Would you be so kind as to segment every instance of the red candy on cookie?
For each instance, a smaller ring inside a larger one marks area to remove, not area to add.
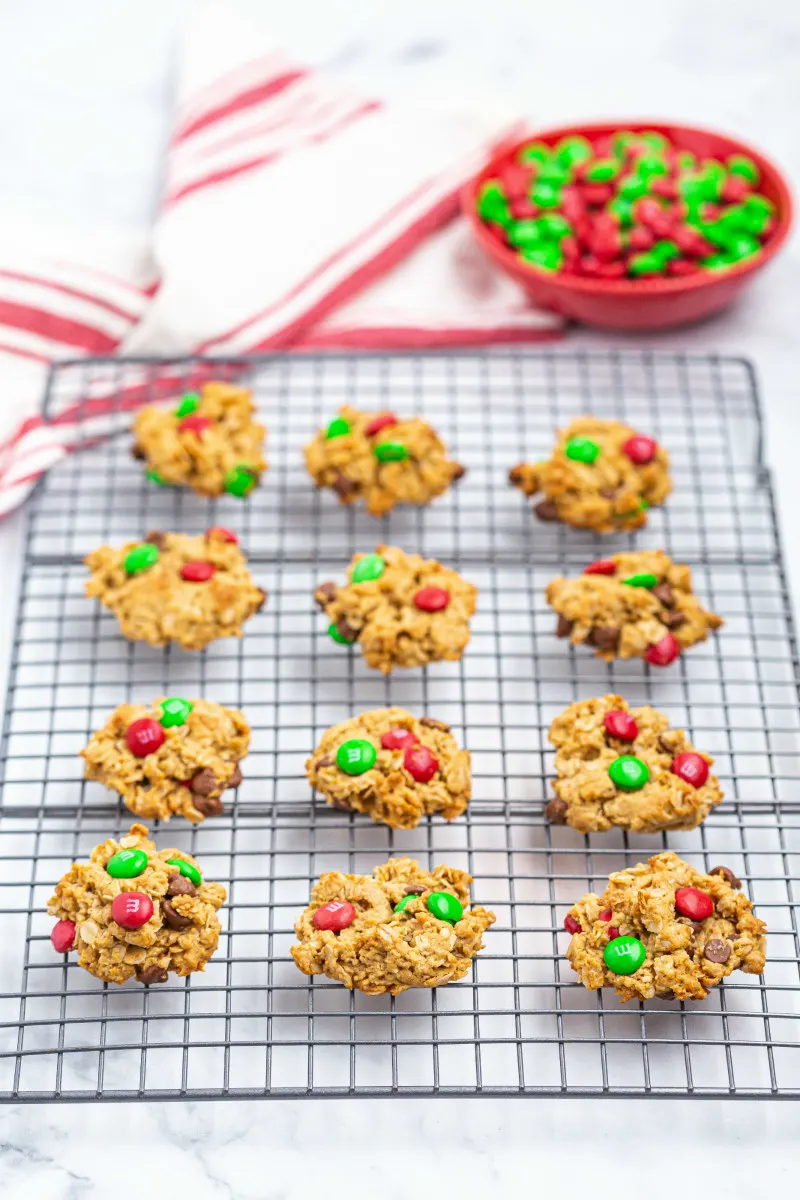
[[[138,757],[144,757],[158,750],[165,740],[165,732],[160,722],[150,718],[141,718],[132,722],[125,734],[127,746],[132,753]]]
[[[318,908],[313,915],[312,922],[318,930],[338,932],[346,928],[354,922],[356,915],[355,907],[349,901],[332,901]]]

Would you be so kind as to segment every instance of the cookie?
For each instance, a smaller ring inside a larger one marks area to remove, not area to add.
[[[165,821],[178,814],[195,823],[223,812],[222,793],[228,788],[237,788],[243,777],[238,763],[248,752],[251,729],[240,712],[205,700],[161,697],[150,706],[121,704],[80,753],[85,761],[85,779],[94,780],[119,793],[128,808],[138,816]]]
[[[448,459],[445,447],[432,427],[420,418],[402,419],[388,411],[364,413],[345,405],[325,429],[321,429],[305,449],[307,469],[316,487],[333,489],[343,505],[363,502],[370,515],[383,516],[399,504],[423,506],[446,491],[451,484],[465,473],[465,467]]]
[[[727,867],[714,868],[709,875],[696,870],[674,853],[665,851],[631,868],[612,874],[602,897],[588,892],[572,907],[563,924],[572,937],[566,956],[585,987],[591,990],[612,986],[622,1001],[657,997],[682,1000],[701,999],[737,968],[749,974],[761,974],[765,964],[765,923],[753,915],[753,904],[740,890],[741,884]]]
[[[470,753],[459,748],[447,724],[428,717],[417,719],[404,709],[394,707],[370,711],[328,729],[305,767],[309,782],[333,807],[369,814],[373,820],[398,829],[416,827],[424,816],[439,814],[450,822],[466,810],[471,794]]]
[[[263,606],[267,594],[255,585],[234,534],[221,527],[213,527],[204,534],[196,536],[150,531],[142,543],[129,543],[119,549],[103,546],[90,553],[84,560],[92,575],[85,588],[87,597],[95,597],[117,617],[124,637],[159,647],[173,641],[188,650],[200,650],[219,637],[241,636],[243,623]]]
[[[92,851],[88,862],[76,863],[62,878],[48,904],[49,915],[59,918],[50,938],[58,954],[77,950],[79,965],[103,982],[121,984],[131,978],[146,984],[165,982],[171,971],[182,977],[203,969],[217,948],[221,927],[217,912],[227,897],[221,884],[204,881],[196,860],[190,854],[174,849],[157,850],[144,825],[134,823],[129,834],[118,841],[110,838]]]
[[[704,609],[692,591],[691,572],[688,566],[674,562],[661,550],[617,554],[589,564],[578,578],[555,577],[546,588],[547,601],[558,615],[556,636],[569,637],[573,644],[587,644],[593,647],[597,656],[606,659],[640,657],[657,666],[669,665],[683,651],[707,638],[709,631],[722,627],[722,617]]]
[[[557,443],[550,460],[533,464],[523,463],[510,470],[509,481],[530,497],[543,492],[543,498],[534,507],[534,512],[542,521],[559,521],[577,528],[587,528],[601,534],[631,531],[646,524],[648,508],[662,504],[671,490],[668,453],[651,438],[620,422],[582,415],[557,434]]]
[[[299,942],[290,948],[297,967],[307,975],[321,974],[370,995],[398,994],[412,987],[435,987],[460,979],[468,972],[472,958],[482,949],[482,934],[496,921],[495,914],[481,907],[469,907],[470,874],[441,864],[429,873],[411,858],[395,858],[375,868],[372,875],[346,875],[337,871],[324,874],[313,888],[311,902],[294,926]]]
[[[379,545],[375,553],[355,555],[348,569],[349,582],[342,588],[331,581],[322,584],[315,590],[315,598],[331,623],[328,632],[337,643],[348,644],[358,643],[368,665],[387,674],[397,667],[419,667],[435,661],[460,659],[470,637],[469,621],[475,610],[477,589],[454,571],[433,560],[424,560],[418,555],[408,555],[396,547]]]
[[[224,382],[209,382],[197,393],[187,393],[176,407],[169,409],[152,405],[142,408],[137,414],[133,426],[134,442],[132,456],[144,462],[148,478],[157,484],[191,488],[198,495],[212,497],[226,493],[243,498],[257,486],[267,464],[262,452],[266,430],[252,419],[255,411],[251,392]]]
[[[548,736],[556,749],[555,766],[557,777],[553,785],[556,798],[546,805],[545,814],[554,824],[567,824],[583,833],[606,831],[614,826],[639,833],[653,833],[668,829],[691,829],[701,824],[723,797],[718,779],[708,771],[714,759],[696,751],[682,730],[671,730],[666,716],[648,706],[631,709],[620,695],[609,694],[572,704],[552,722]]]

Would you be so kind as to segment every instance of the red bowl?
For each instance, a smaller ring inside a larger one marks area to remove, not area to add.
[[[492,260],[524,288],[536,305],[597,327],[631,330],[663,329],[700,320],[728,306],[777,252],[786,240],[792,221],[792,202],[788,186],[776,167],[748,145],[720,134],[688,126],[642,122],[618,121],[560,128],[533,135],[502,149],[462,191],[462,208],[477,240]],[[539,270],[516,255],[512,249],[500,243],[477,213],[477,194],[483,182],[496,176],[531,139],[552,144],[567,136],[584,135],[592,139],[622,129],[640,132],[653,129],[669,138],[678,148],[688,150],[701,157],[725,158],[734,153],[749,155],[757,164],[761,173],[759,188],[776,206],[776,226],[759,254],[720,273],[703,272],[689,277],[610,280],[601,280]]]

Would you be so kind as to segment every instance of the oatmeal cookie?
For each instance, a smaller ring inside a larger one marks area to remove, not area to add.
[[[465,473],[465,467],[448,459],[446,449],[432,427],[419,418],[402,419],[388,411],[365,413],[345,405],[326,428],[321,429],[305,449],[307,469],[317,488],[329,487],[336,492],[341,504],[351,504],[363,500],[369,513],[381,517],[399,504],[426,505]]]
[[[681,1000],[705,998],[711,989],[738,968],[749,974],[760,974],[765,966],[765,924],[753,914],[753,904],[740,890],[741,884],[727,867],[714,868],[709,875],[696,870],[674,853],[665,851],[631,868],[612,874],[602,897],[588,892],[572,907],[563,924],[572,937],[566,955],[584,986],[591,990],[612,986],[623,1001],[658,997]]]
[[[546,589],[547,601],[558,615],[556,636],[569,637],[573,644],[585,643],[595,648],[596,655],[604,659],[641,657],[653,665],[664,666],[674,661],[682,651],[707,638],[708,632],[722,626],[723,618],[703,608],[693,593],[690,567],[673,561],[661,550],[616,554],[588,565],[578,579],[554,578]]]
[[[127,807],[138,816],[165,821],[176,813],[195,823],[223,812],[222,793],[228,788],[237,788],[242,779],[239,763],[249,749],[250,730],[241,712],[205,700],[162,696],[150,706],[121,704],[80,753],[85,761],[85,779],[97,781],[120,793]]]
[[[470,874],[441,864],[429,873],[411,858],[395,858],[375,868],[371,876],[343,874],[337,871],[324,874],[313,888],[311,903],[294,924],[299,943],[290,948],[297,967],[307,975],[321,974],[370,995],[398,994],[412,987],[435,987],[461,978],[468,972],[471,960],[482,947],[482,934],[496,921],[495,914],[481,907],[469,907]]]
[[[114,613],[126,638],[159,646],[175,641],[186,650],[200,650],[219,637],[241,636],[243,623],[263,606],[267,593],[255,586],[234,534],[221,527],[213,527],[204,534],[196,536],[150,531],[142,543],[128,543],[119,550],[105,545],[90,553],[84,561],[92,573],[85,590],[88,597],[95,597]]]
[[[217,948],[221,926],[217,913],[227,896],[221,884],[204,881],[195,858],[179,849],[157,850],[144,825],[134,823],[129,834],[118,841],[110,838],[93,850],[87,863],[75,863],[59,882],[48,904],[48,912],[59,919],[50,936],[54,947],[60,954],[77,949],[79,965],[103,982],[122,984],[131,977],[144,984],[165,982],[171,970],[181,977],[203,969]]]
[[[355,555],[348,569],[349,581],[343,588],[330,581],[322,584],[315,590],[315,598],[331,622],[328,632],[335,641],[345,644],[359,643],[367,665],[388,674],[396,667],[417,667],[435,661],[460,659],[470,637],[469,621],[475,610],[477,589],[454,571],[433,560],[423,560],[419,555],[407,555],[397,547],[379,545],[375,553]]]
[[[250,391],[224,382],[210,382],[202,386],[201,393],[186,393],[176,408],[168,410],[154,405],[144,407],[137,414],[132,428],[135,439],[132,456],[145,462],[148,477],[157,484],[187,487],[202,496],[219,496],[225,492],[243,498],[258,485],[260,476],[268,467],[262,451],[266,430],[252,419],[255,410]]]
[[[620,695],[610,694],[572,704],[552,722],[548,736],[556,749],[555,768],[558,776],[553,785],[556,798],[548,803],[544,812],[553,823],[569,825],[584,833],[604,831],[614,826],[639,833],[653,833],[668,829],[692,829],[699,825],[724,797],[717,778],[708,771],[714,760],[708,755],[696,752],[683,730],[670,730],[667,718],[649,705],[631,710]]]
[[[636,529],[646,524],[648,507],[661,505],[671,490],[668,453],[651,438],[620,422],[582,415],[557,434],[557,443],[550,460],[534,464],[521,463],[509,472],[509,481],[529,497],[541,492],[544,497],[533,509],[542,521],[560,521],[578,528],[588,528],[602,534]]]
[[[447,725],[430,717],[417,719],[404,709],[394,707],[370,711],[328,729],[306,766],[309,782],[334,807],[369,814],[373,820],[397,828],[414,828],[425,815],[441,814],[449,822],[465,811],[472,793],[469,751],[460,750]]]

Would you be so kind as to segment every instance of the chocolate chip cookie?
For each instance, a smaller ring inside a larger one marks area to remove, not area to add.
[[[551,458],[545,462],[520,464],[510,471],[509,481],[528,497],[543,493],[543,498],[534,507],[534,512],[542,521],[560,521],[574,527],[591,529],[598,533],[625,532],[646,524],[648,508],[662,504],[671,490],[668,453],[653,438],[617,421],[581,415],[565,429],[557,431],[557,443]]]
[[[346,875],[336,871],[324,874],[313,888],[311,902],[294,926],[299,942],[290,948],[297,967],[307,975],[321,974],[370,995],[398,994],[412,987],[436,987],[461,978],[468,972],[472,958],[483,948],[482,935],[495,921],[495,915],[481,906],[470,907],[469,890],[470,874],[441,864],[429,873],[411,858],[395,858],[375,868],[372,875]]]
[[[569,638],[573,643],[592,645],[597,656],[606,659],[640,657],[653,665],[664,666],[674,661],[683,651],[707,638],[708,632],[723,626],[722,617],[704,609],[692,591],[691,571],[687,565],[675,563],[661,550],[617,554],[589,564],[577,579],[555,578],[546,588],[546,599],[558,615],[556,636]]]

